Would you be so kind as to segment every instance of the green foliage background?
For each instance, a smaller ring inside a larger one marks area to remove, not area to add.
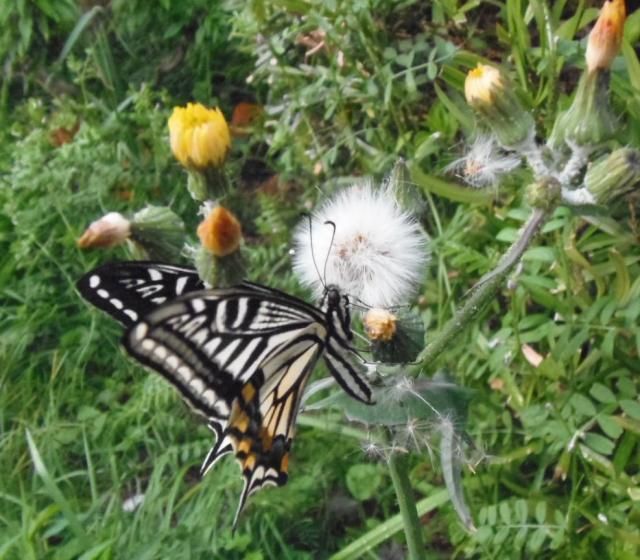
[[[167,386],[125,358],[118,347],[119,327],[84,304],[74,289],[75,280],[96,264],[125,256],[122,252],[79,252],[74,243],[89,222],[108,210],[131,211],[147,203],[168,204],[195,224],[195,209],[184,187],[185,176],[168,151],[166,121],[172,106],[193,100],[220,105],[228,117],[238,101],[255,101],[265,108],[256,132],[234,144],[234,170],[250,203],[245,217],[252,279],[299,293],[290,271],[287,239],[299,213],[325,193],[361,175],[383,176],[400,155],[424,173],[435,175],[460,152],[462,136],[474,127],[461,93],[466,71],[480,59],[505,63],[543,132],[549,130],[559,107],[566,107],[582,63],[584,34],[598,12],[594,3],[575,2],[359,0],[351,2],[305,0],[96,2],[6,0],[0,15],[0,57],[4,74],[0,92],[0,330],[0,558],[318,558],[391,557],[403,544],[401,532],[371,551],[357,538],[375,533],[397,510],[385,464],[367,459],[360,446],[361,428],[340,429],[339,417],[302,417],[288,486],[256,495],[235,536],[229,530],[241,479],[231,460],[200,481],[196,472],[213,439]],[[537,246],[527,251],[518,280],[504,288],[482,320],[465,331],[433,368],[446,366],[461,385],[475,390],[467,431],[488,458],[464,474],[466,496],[478,531],[466,534],[446,502],[422,517],[431,556],[445,558],[637,558],[640,554],[639,508],[640,404],[638,400],[640,285],[636,197],[630,200],[586,217],[561,207],[546,225]],[[433,239],[435,257],[420,298],[430,332],[445,322],[470,285],[495,264],[526,216],[521,192],[529,177],[521,171],[495,192],[462,191],[448,180],[439,184],[437,196],[424,187],[424,222]],[[640,65],[632,48],[640,33],[640,17],[633,13],[626,25],[627,44],[612,71],[613,104],[621,116],[620,142],[640,146]],[[426,453],[411,456],[412,480],[419,498],[439,496],[443,480]],[[255,196],[255,177],[277,172],[289,189]],[[325,46],[311,55],[302,38],[323,29]],[[133,512],[123,511],[123,502],[142,491],[145,503]],[[545,358],[537,369],[522,354],[525,343]],[[72,141],[59,145],[54,135],[80,125]]]

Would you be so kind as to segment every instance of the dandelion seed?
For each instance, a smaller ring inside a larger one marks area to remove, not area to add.
[[[471,186],[478,188],[483,188],[489,186],[497,186],[504,175],[520,167],[521,161],[520,155],[508,154],[501,150],[495,138],[489,135],[479,135],[475,139],[464,156],[454,161],[445,168],[445,172],[453,173]]]
[[[383,308],[405,303],[415,292],[420,282],[429,257],[427,237],[419,223],[406,211],[401,208],[393,194],[393,185],[376,189],[370,181],[365,181],[340,192],[324,204],[313,216],[311,231],[308,221],[304,220],[294,236],[295,248],[294,269],[303,283],[315,289],[319,297],[324,289],[323,283],[336,285],[345,293],[371,306]],[[319,278],[318,269],[323,270],[325,278]],[[335,224],[335,236],[333,227],[328,222]]]

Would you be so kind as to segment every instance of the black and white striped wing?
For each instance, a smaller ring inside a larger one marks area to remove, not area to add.
[[[224,454],[233,452],[240,463],[245,483],[236,518],[249,495],[266,485],[283,485],[288,477],[288,458],[300,398],[306,381],[323,350],[327,333],[323,313],[302,301],[277,291],[246,283],[235,288],[207,290],[192,292],[157,308],[128,330],[124,337],[124,346],[131,355],[169,380],[195,410],[207,418],[218,437],[203,466],[204,473]]]
[[[110,263],[100,266],[84,276],[78,281],[77,286],[82,296],[91,303],[109,314],[125,326],[131,326],[158,306],[184,294],[205,288],[195,269],[159,263],[142,261]]]

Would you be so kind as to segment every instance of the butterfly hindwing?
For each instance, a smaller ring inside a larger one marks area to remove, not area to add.
[[[195,269],[153,262],[133,261],[127,262],[111,263],[98,267],[78,280],[77,286],[83,297],[97,307],[109,314],[125,326],[131,326],[156,307],[188,292],[205,288]]]

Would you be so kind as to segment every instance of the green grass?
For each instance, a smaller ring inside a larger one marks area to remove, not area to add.
[[[172,159],[167,143],[166,119],[172,106],[193,99],[220,104],[228,117],[237,100],[257,100],[264,108],[264,120],[253,135],[235,143],[231,170],[245,201],[250,278],[300,294],[290,270],[288,237],[300,211],[360,174],[385,175],[400,155],[410,162],[423,202],[421,217],[433,240],[434,258],[421,292],[420,308],[430,338],[445,324],[475,281],[495,266],[527,216],[522,189],[531,177],[519,170],[495,191],[468,191],[440,173],[457,156],[474,120],[461,95],[465,73],[478,59],[504,62],[543,134],[551,128],[558,108],[566,108],[582,62],[582,38],[596,14],[596,3],[505,0],[491,3],[366,1],[351,3],[267,1],[219,5],[166,1],[153,13],[142,3],[115,3],[92,25],[72,30],[79,15],[43,4],[17,17],[17,2],[11,4],[13,23],[0,38],[0,57],[9,73],[0,98],[3,122],[0,171],[0,559],[207,558],[380,558],[404,545],[392,483],[384,463],[367,458],[360,447],[367,427],[349,425],[336,413],[306,413],[296,436],[289,485],[253,496],[235,535],[229,530],[241,487],[239,469],[229,458],[201,481],[196,472],[214,438],[164,382],[127,359],[119,347],[120,327],[81,301],[74,282],[96,264],[128,256],[121,250],[82,252],[74,244],[86,225],[106,210],[134,211],[148,202],[171,205],[193,231],[196,210],[184,187],[185,175]],[[640,406],[638,398],[640,283],[636,196],[588,215],[559,206],[524,259],[521,272],[423,375],[446,368],[460,385],[475,390],[466,427],[474,446],[463,474],[464,492],[478,532],[465,533],[451,505],[440,500],[444,477],[426,452],[410,454],[410,478],[421,508],[424,539],[434,558],[636,558],[640,553],[640,445]],[[638,148],[640,124],[637,60],[628,47],[612,69],[612,102],[620,117],[619,142]],[[250,170],[275,171],[289,187],[276,195],[255,195]],[[310,56],[296,39],[320,27],[325,30],[327,47]],[[57,147],[50,138],[54,130],[81,125],[72,142]],[[627,41],[636,44],[640,18],[634,14],[627,22]],[[522,353],[527,344],[545,359],[533,368]],[[132,512],[123,511],[124,501],[144,492],[144,503]],[[362,472],[372,474],[370,487],[354,483]]]

